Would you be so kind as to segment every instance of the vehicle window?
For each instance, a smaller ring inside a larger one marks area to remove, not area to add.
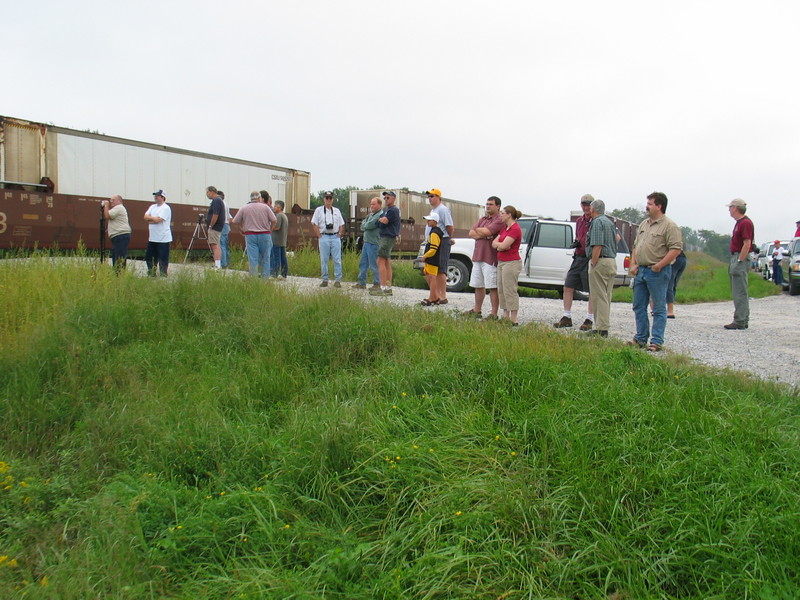
[[[538,237],[537,246],[551,248],[569,248],[572,243],[572,231],[571,226],[551,223],[540,223]]]
[[[527,241],[529,232],[534,221],[529,219],[522,219],[517,221],[517,222],[521,229],[522,233],[522,240]]]
[[[629,254],[630,252],[629,248],[624,238],[625,237],[621,237],[617,245],[617,251],[618,253],[622,253]]]
[[[797,239],[796,241],[795,239],[794,246],[791,254],[800,253],[800,239]]]

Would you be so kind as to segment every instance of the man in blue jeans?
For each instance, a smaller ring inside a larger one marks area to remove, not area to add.
[[[654,192],[647,196],[646,212],[649,217],[639,225],[631,256],[630,276],[634,277],[633,290],[633,308],[636,325],[636,336],[628,344],[644,348],[653,352],[660,351],[663,347],[667,316],[666,303],[667,290],[671,277],[673,263],[682,250],[682,235],[678,226],[672,220],[665,216],[668,200],[664,193]],[[653,322],[651,331],[648,311],[651,298],[653,302]]]
[[[345,223],[340,210],[333,205],[334,197],[332,192],[323,192],[323,205],[316,208],[311,220],[312,227],[318,240],[320,254],[322,282],[319,287],[328,287],[329,275],[328,261],[332,258],[334,265],[334,288],[340,288],[342,276],[341,241]]]
[[[381,290],[377,259],[378,247],[380,235],[378,220],[382,214],[382,200],[378,197],[373,197],[370,201],[370,212],[367,216],[361,223],[360,228],[363,233],[363,242],[359,267],[359,271],[357,282],[353,287],[359,289],[366,289],[367,273],[371,268],[373,283],[372,290]]]

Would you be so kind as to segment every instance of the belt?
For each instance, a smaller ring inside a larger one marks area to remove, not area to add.
[[[335,235],[339,235],[336,233],[323,233],[323,235],[328,235],[330,236]]]
[[[272,232],[270,231],[255,231],[253,232],[244,232],[244,235],[256,235],[269,234]]]

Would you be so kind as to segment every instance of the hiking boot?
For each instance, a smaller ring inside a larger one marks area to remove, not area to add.
[[[373,284],[370,289],[373,290],[382,290],[381,285],[376,283],[377,284]]]
[[[328,287],[328,281],[326,280],[327,281],[322,281],[319,287],[323,288]]]
[[[573,326],[572,319],[563,315],[559,322],[553,324],[553,327],[558,328],[568,328]]]
[[[748,328],[748,326],[747,325],[743,325],[733,322],[728,324],[724,325],[724,329],[731,330],[744,330]]]
[[[366,286],[367,285],[358,283],[352,286],[355,289],[366,289]]]
[[[589,331],[593,330],[593,321],[587,318],[582,324],[579,328],[580,331]]]
[[[339,281],[335,281],[334,284],[334,288],[341,288],[341,283]]]

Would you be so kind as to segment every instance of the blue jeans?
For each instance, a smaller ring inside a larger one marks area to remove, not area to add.
[[[773,258],[772,262],[773,276],[773,280],[776,285],[783,285],[783,276],[782,272],[781,261]]]
[[[261,276],[265,278],[270,277],[271,271],[271,257],[272,241],[271,234],[260,234],[246,235],[246,250],[248,258],[250,276],[259,276],[259,265],[261,269]]]
[[[663,345],[666,325],[666,294],[672,273],[672,266],[668,265],[656,274],[650,267],[639,267],[634,281],[632,307],[635,315],[636,331],[635,340],[642,345],[647,344],[649,336],[650,343]],[[651,332],[648,314],[649,305],[651,298],[653,302],[653,319]]]
[[[220,242],[221,256],[221,266],[224,268],[229,265],[229,258],[228,241],[230,230],[230,223],[225,223],[221,232]]]
[[[322,234],[319,240],[319,247],[321,263],[321,274],[323,282],[329,280],[328,264],[329,258],[333,260],[334,264],[334,273],[335,281],[341,281],[342,275],[341,248],[341,239],[336,235],[332,235]]]
[[[674,303],[676,294],[677,286],[682,275],[687,265],[687,259],[685,255],[681,253],[675,260],[672,266],[672,273],[667,290],[666,299],[667,304]]]
[[[271,267],[275,276],[283,276],[284,278],[288,276],[288,264],[285,246],[281,246],[273,245],[271,255]]]
[[[377,258],[378,244],[364,243],[359,264],[359,268],[358,283],[362,285],[366,285],[367,273],[368,269],[372,269],[373,282],[375,285],[379,285],[380,281],[377,264]]]
[[[156,264],[160,274],[166,277],[169,263],[170,246],[170,242],[155,242],[149,241],[146,249],[145,260],[148,272],[152,276],[156,276]]]
[[[125,270],[129,244],[131,236],[131,234],[120,234],[111,238],[112,248],[112,266],[116,269],[114,271]]]

